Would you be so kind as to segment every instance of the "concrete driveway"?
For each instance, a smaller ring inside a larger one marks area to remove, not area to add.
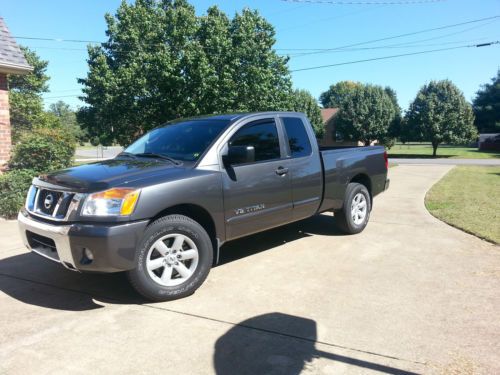
[[[332,216],[324,215],[232,243],[223,248],[223,264],[213,269],[205,284],[192,297],[168,303],[146,304],[128,288],[123,275],[82,275],[68,271],[23,249],[14,222],[0,222],[0,373],[14,374],[123,373],[184,374],[296,374],[300,373],[343,374],[481,373],[500,374],[500,248],[445,225],[428,214],[423,203],[425,192],[452,167],[446,166],[399,166],[391,169],[391,189],[376,199],[370,224],[361,235],[344,236],[333,230]]]

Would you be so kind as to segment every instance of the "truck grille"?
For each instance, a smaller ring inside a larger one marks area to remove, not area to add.
[[[27,207],[30,212],[40,215],[61,220],[66,217],[72,200],[75,195],[74,193],[58,191],[40,188],[41,187],[32,186],[28,195]]]

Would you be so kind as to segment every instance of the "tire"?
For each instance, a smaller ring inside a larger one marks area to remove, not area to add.
[[[146,299],[153,301],[167,301],[181,298],[193,294],[201,285],[208,275],[212,264],[213,254],[212,243],[207,233],[201,225],[188,217],[181,215],[170,215],[158,219],[149,225],[138,248],[135,268],[126,273],[133,288]]]
[[[371,209],[371,202],[370,195],[367,189],[364,185],[357,183],[349,183],[347,186],[342,210],[335,211],[334,216],[337,227],[343,232],[347,234],[354,234],[362,232],[368,223]],[[364,201],[364,210],[360,209]]]

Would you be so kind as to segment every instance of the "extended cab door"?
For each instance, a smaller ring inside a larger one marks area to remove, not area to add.
[[[286,150],[290,163],[290,174],[292,190],[293,214],[293,219],[298,220],[309,217],[315,214],[319,208],[321,201],[323,190],[323,182],[322,169],[318,146],[311,124],[306,123],[307,119],[295,114],[282,114],[279,118],[282,123],[286,137]]]
[[[227,151],[230,146],[240,146],[253,147],[255,151],[255,158],[253,162],[230,164],[224,161],[224,168],[222,172],[225,216],[226,224],[226,239],[231,239],[257,232],[283,224],[292,220],[291,183],[287,163],[283,139],[283,130],[274,116],[245,123],[232,135],[223,150]]]

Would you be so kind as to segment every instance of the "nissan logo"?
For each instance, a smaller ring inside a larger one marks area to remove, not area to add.
[[[54,201],[54,196],[51,194],[49,194],[45,197],[44,204],[45,209],[49,209],[51,208]]]

